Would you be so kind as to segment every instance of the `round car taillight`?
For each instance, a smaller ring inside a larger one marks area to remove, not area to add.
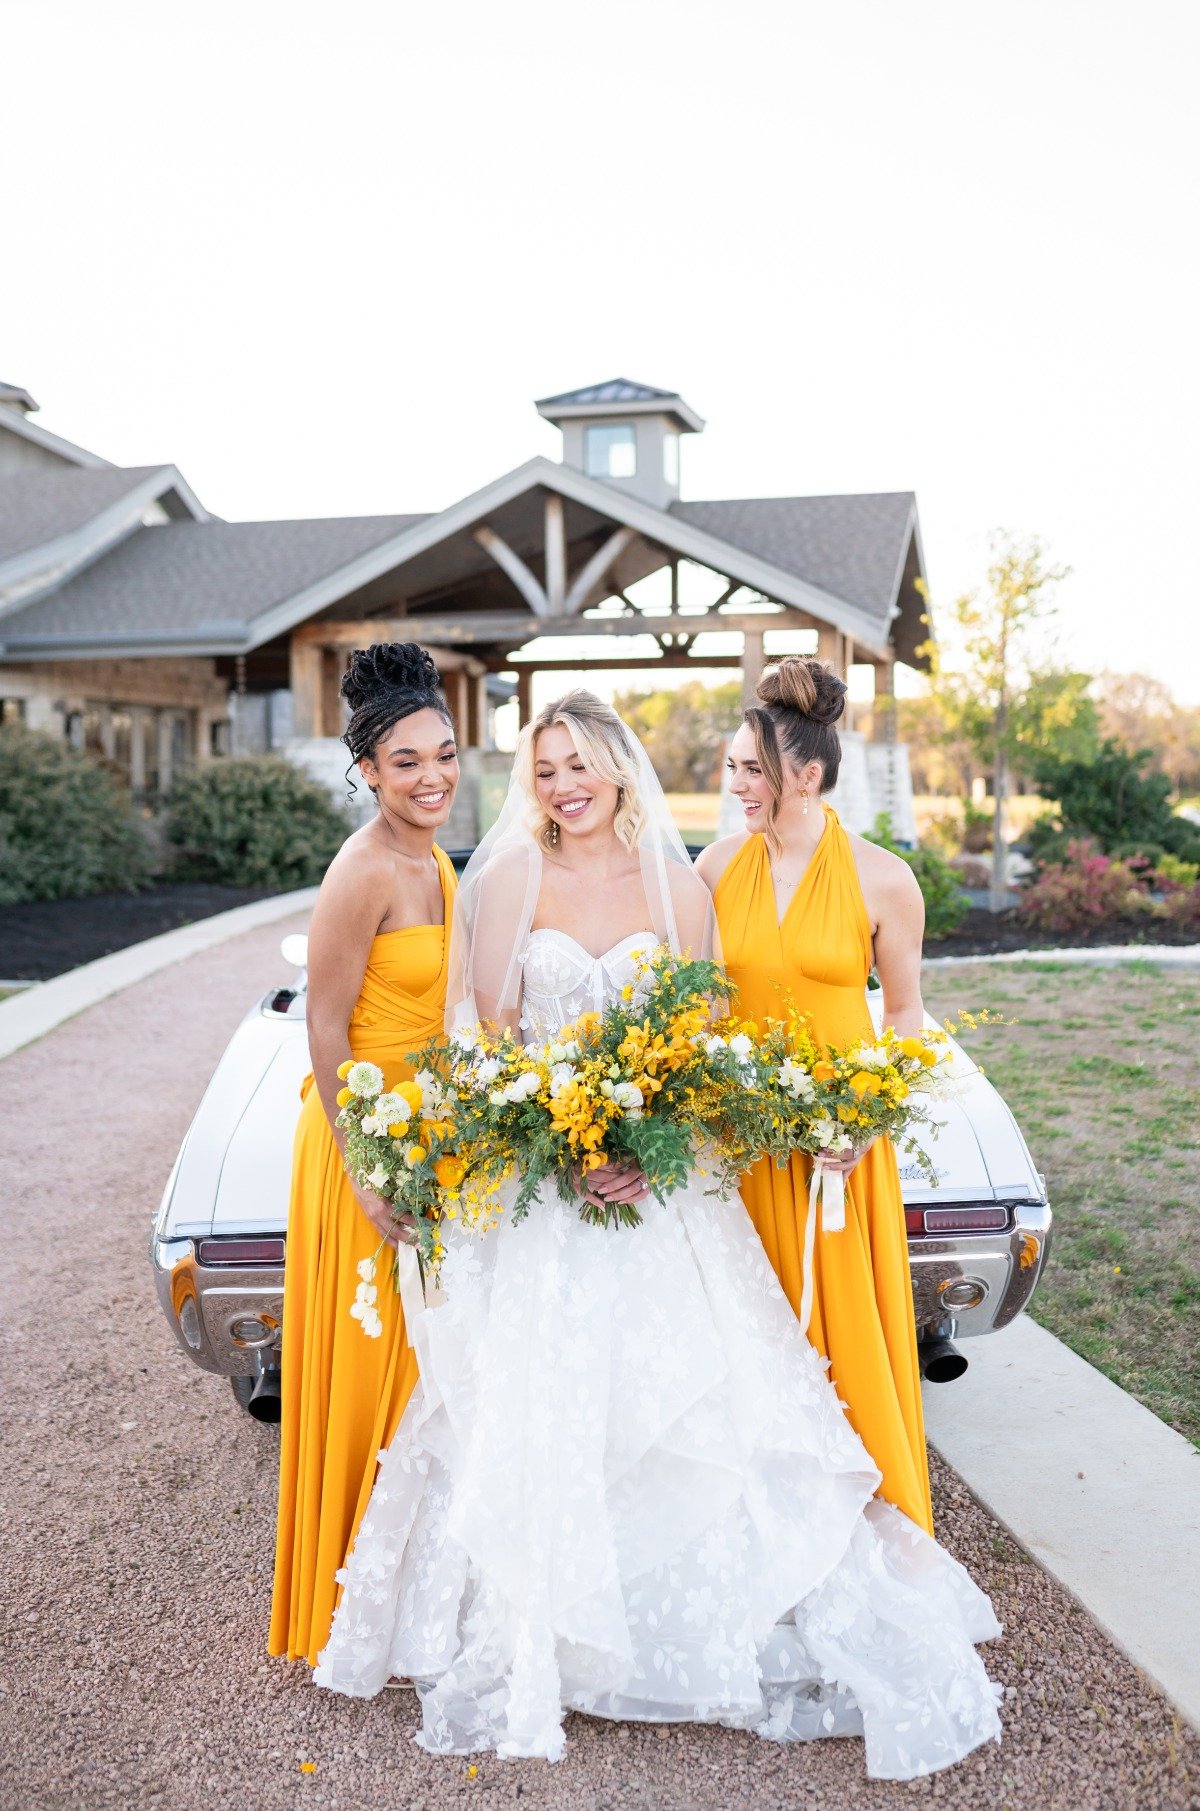
[[[229,1333],[234,1343],[243,1348],[256,1349],[268,1346],[274,1341],[279,1323],[274,1317],[266,1314],[239,1316],[230,1323]]]
[[[983,1301],[988,1293],[988,1284],[980,1279],[972,1278],[963,1278],[942,1284],[939,1290],[941,1302],[948,1307],[959,1309],[968,1309],[976,1307]]]

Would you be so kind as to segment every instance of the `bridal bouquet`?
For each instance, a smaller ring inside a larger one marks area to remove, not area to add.
[[[712,1001],[733,991],[722,970],[713,961],[681,960],[662,947],[645,958],[639,976],[604,1013],[585,1012],[543,1044],[521,1045],[508,1033],[496,1035],[480,1025],[457,1031],[442,1058],[446,1090],[463,1137],[466,1176],[460,1199],[473,1207],[478,1189],[495,1191],[511,1176],[520,1178],[511,1214],[518,1221],[528,1212],[544,1180],[552,1180],[564,1201],[579,1197],[579,1177],[613,1162],[640,1166],[660,1202],[696,1172],[698,1146],[718,1188],[731,1187],[756,1153],[753,1040],[728,1021],[717,1021]],[[580,1204],[581,1216],[595,1224],[637,1226],[642,1216],[634,1204]],[[440,1060],[438,1051],[420,1053],[431,1067]]]

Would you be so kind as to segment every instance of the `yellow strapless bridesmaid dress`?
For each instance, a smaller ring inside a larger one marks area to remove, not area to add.
[[[392,1441],[418,1374],[384,1253],[379,1265],[378,1301],[383,1337],[370,1340],[350,1317],[360,1260],[376,1252],[380,1238],[355,1200],[312,1075],[306,1077],[295,1143],[285,1271],[279,1509],[269,1652],[314,1665],[328,1638],[338,1590],[335,1582],[371,1493],[379,1452]],[[372,941],[360,996],[348,1023],[352,1056],[379,1064],[389,1085],[412,1074],[404,1056],[443,1028],[450,915],[456,882],[450,858],[437,848],[446,922],[385,932]]]
[[[810,1340],[831,1364],[831,1376],[859,1436],[883,1475],[880,1494],[930,1533],[932,1516],[903,1203],[896,1159],[890,1142],[877,1140],[847,1180],[845,1230],[816,1236]],[[755,1020],[782,1016],[785,995],[808,1015],[818,1038],[839,1045],[872,1032],[864,991],[872,960],[870,925],[847,835],[835,812],[826,805],[826,827],[780,924],[764,835],[753,835],[731,860],[716,890],[715,901],[725,966],[738,987],[736,1010]],[[785,1170],[764,1159],[743,1179],[742,1196],[772,1264],[795,1311],[800,1309],[810,1161],[797,1155]]]

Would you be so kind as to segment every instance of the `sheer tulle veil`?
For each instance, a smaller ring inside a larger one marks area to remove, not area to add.
[[[448,962],[446,1031],[483,1019],[498,1022],[513,1019],[520,1000],[523,958],[541,890],[545,854],[537,832],[545,814],[521,784],[522,758],[538,728],[529,724],[522,732],[502,811],[468,862],[455,897]],[[644,814],[637,849],[647,913],[646,928],[676,953],[705,958],[718,955],[715,917],[711,897],[693,867],[655,771],[638,737],[613,713],[612,724],[616,725]]]

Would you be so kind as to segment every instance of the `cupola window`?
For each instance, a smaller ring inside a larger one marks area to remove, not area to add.
[[[634,424],[588,425],[585,431],[585,471],[590,475],[605,478],[627,478],[635,476],[637,471],[636,432]]]

